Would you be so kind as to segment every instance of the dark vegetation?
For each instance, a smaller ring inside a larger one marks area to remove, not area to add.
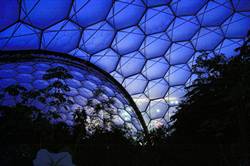
[[[76,110],[74,117],[75,123],[72,127],[60,120],[60,113],[50,110],[46,113],[32,106],[27,106],[35,99],[51,106],[67,108],[67,104],[72,102],[63,93],[69,89],[62,80],[71,77],[63,68],[50,69],[44,79],[54,79],[55,81],[45,89],[35,91],[31,91],[19,86],[6,87],[5,92],[13,96],[21,95],[20,103],[13,107],[0,106],[0,166],[28,165],[32,165],[32,161],[39,149],[44,148],[52,152],[57,152],[68,151],[72,155],[74,164],[79,165],[115,165],[176,166],[192,165],[193,166],[246,166],[250,165],[249,161],[250,155],[250,111],[250,55],[249,38],[242,47],[237,49],[238,55],[228,59],[223,55],[217,55],[214,57],[209,57],[207,53],[203,53],[198,57],[196,65],[192,69],[197,74],[197,78],[191,86],[187,88],[188,92],[184,101],[180,104],[178,113],[172,117],[173,125],[168,128],[159,128],[152,131],[147,135],[140,134],[135,138],[130,137],[127,133],[127,129],[117,128],[111,125],[112,130],[99,127],[95,128],[91,136],[86,130],[86,117],[85,110]],[[109,110],[112,101],[107,101],[99,105],[94,105],[89,101],[97,112],[102,109]],[[113,117],[107,117],[107,125],[110,125],[108,122]],[[102,92],[97,91],[96,95]]]

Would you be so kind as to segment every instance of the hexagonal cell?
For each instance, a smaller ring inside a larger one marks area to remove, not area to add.
[[[1,32],[0,33],[0,49],[3,50],[21,50],[34,49],[38,49],[39,47],[40,41],[39,37],[40,33],[40,31],[28,25],[20,23],[16,23],[7,29]]]
[[[34,80],[33,84],[32,82],[34,88],[38,89],[42,89],[48,87],[49,84],[48,81],[42,80]]]
[[[0,79],[1,82],[0,87],[2,89],[12,85],[14,85],[18,82],[14,79],[12,78],[3,78],[5,79]]]
[[[79,105],[81,106],[85,106],[87,102],[87,99],[81,95],[76,95],[78,96],[74,96],[74,102]]]
[[[163,77],[166,73],[169,67],[169,65],[167,61],[162,57],[160,58],[156,58],[148,60],[147,60],[146,64],[145,64],[143,69],[142,74],[146,76],[145,77],[149,80],[155,79]]]
[[[70,15],[70,18],[74,21],[81,25],[81,26],[85,27],[89,25],[94,24],[100,21],[105,19],[112,5],[112,0],[74,0],[74,1]]]
[[[167,33],[171,40],[174,41],[179,41],[190,40],[195,34],[199,29],[200,27],[200,25],[198,21],[195,16],[185,16],[183,17],[177,17],[172,23],[167,30]]]
[[[133,95],[138,94],[144,92],[144,90],[147,84],[147,79],[140,74],[136,74],[138,75],[134,75],[125,79],[122,85],[126,88],[125,89],[129,92],[129,94]]]
[[[134,26],[135,27],[132,27],[118,31],[114,40],[113,39],[112,48],[117,52],[122,55],[125,54],[132,52],[138,49],[142,43],[144,38],[144,34],[143,33],[138,27]]]
[[[86,78],[90,81],[95,82],[95,84],[99,85],[103,83],[98,77],[98,76],[91,75],[87,75]],[[87,74],[87,73],[86,72],[86,74]]]
[[[124,120],[123,119],[122,120],[120,116],[116,115],[114,117],[113,115],[113,120],[115,124],[119,125],[123,125],[124,124]]]
[[[102,85],[100,88],[105,92],[103,93],[110,95],[108,96],[114,97],[115,95],[115,93],[110,87]]]
[[[166,75],[165,76],[166,81],[168,82],[170,86],[173,86],[185,84],[186,82],[189,78],[191,74],[191,69],[186,65],[174,65],[176,66],[171,66]]]
[[[73,97],[79,94],[77,88],[71,87],[69,87],[69,91],[65,92],[66,95]],[[70,85],[69,84],[69,86],[70,86]]]
[[[80,72],[78,71],[69,71],[69,73],[75,78],[73,79],[78,79],[76,80],[81,81],[85,79],[84,75]]]
[[[75,49],[68,53],[69,54],[73,56],[84,60],[89,61],[90,57],[91,56],[82,50],[78,48]]]
[[[183,86],[173,86],[175,87],[170,87],[167,94],[166,95],[164,99],[165,99],[167,103],[171,106],[175,106],[180,104],[180,103],[184,98],[185,93],[186,95],[186,91]]]
[[[87,98],[91,98],[93,95],[93,94],[92,90],[82,87],[83,88],[78,88],[78,90],[79,94],[80,94],[85,97]],[[88,86],[88,84],[83,84],[83,86],[87,86],[86,85]]]
[[[110,73],[111,76],[117,80],[115,81],[118,81],[121,85],[122,81],[123,83],[124,77],[116,71],[114,71]]]
[[[144,93],[151,99],[155,99],[164,97],[167,91],[168,91],[168,87],[169,87],[167,82],[163,79],[159,79],[150,81],[149,82],[146,88]]]
[[[232,0],[233,5],[235,10],[238,11],[249,11],[250,9],[250,1],[248,0]]]
[[[141,53],[137,51],[129,54],[127,54],[122,56],[119,62],[116,70],[120,73],[125,77],[126,77],[139,73],[142,69],[145,63],[145,59]]]
[[[194,15],[205,5],[208,0],[194,0],[190,1],[182,0],[173,0],[171,3],[171,7],[175,14],[178,16]]]
[[[231,38],[241,38],[246,36],[249,30],[250,26],[250,12],[244,12],[240,13],[236,13],[225,21],[223,25],[222,24],[222,29],[225,34],[226,37]]]
[[[168,105],[164,99],[158,99],[160,100],[155,100],[151,101],[147,109],[147,112],[150,118],[152,119],[163,118],[168,109],[169,106]]]
[[[51,26],[51,25],[56,23],[67,17],[69,11],[71,6],[71,0],[64,0],[63,3],[59,0],[50,1],[46,0],[34,0],[32,1],[28,0],[24,0],[22,1],[21,14],[20,19],[27,23],[31,24],[39,28],[45,28]]]
[[[166,5],[172,0],[152,0],[154,1],[150,0],[143,0],[145,4],[149,7],[162,5]]]
[[[192,42],[197,50],[212,50],[223,40],[224,36],[223,32],[222,31],[219,27],[211,27],[207,28],[201,28],[201,30],[193,37]],[[210,42],[207,42],[208,41]]]
[[[143,14],[145,9],[145,7],[141,0],[118,0],[120,1],[115,1],[115,2],[108,15],[107,19],[116,29],[120,29],[128,27],[135,25],[139,22],[139,20]]]
[[[140,48],[140,52],[148,59],[162,56],[166,52],[169,47],[171,43],[168,38],[166,34],[164,33],[160,33],[158,34],[150,35],[146,37]]]
[[[3,70],[8,69],[15,69],[17,65],[18,64],[2,64],[0,67],[0,69],[5,69]]]
[[[141,112],[145,111],[148,105],[150,100],[149,99],[146,95],[142,94],[136,94],[138,95],[133,95],[132,97],[138,108]]]
[[[146,34],[150,34],[157,33],[164,31],[168,26],[174,18],[174,17],[170,9],[166,6],[160,6],[162,7],[149,8],[145,14],[142,18],[139,24],[139,25],[143,30]]]
[[[93,55],[90,60],[90,62],[91,62],[99,67],[104,70],[108,72],[112,72],[116,67],[119,59],[119,55],[112,50],[111,49],[108,49],[104,50],[98,53]]]
[[[12,24],[18,19],[19,14],[18,10],[19,12],[19,6],[18,1],[14,0],[9,0],[7,1],[0,1],[0,8],[1,12],[0,23],[0,31],[5,28]]]
[[[222,23],[233,13],[233,9],[231,5],[231,2],[226,0],[219,0],[221,1],[212,2],[212,1],[207,3],[198,13],[197,16],[202,26],[218,26]]]
[[[123,110],[124,111],[121,111],[119,115],[120,115],[120,116],[123,120],[129,122],[127,121],[131,121],[131,117],[129,113]]]
[[[62,52],[68,52],[74,49],[77,45],[80,38],[81,31],[79,27],[75,24],[69,21],[65,20],[45,30],[42,37],[42,49],[44,49]]]
[[[68,79],[65,81],[70,87],[77,88],[81,87],[81,82],[79,80],[73,79]]]
[[[5,78],[14,78],[18,73],[14,70],[6,68],[7,69],[1,69],[0,72],[0,79]]]
[[[31,74],[18,74],[16,77],[17,82],[20,82],[29,83],[33,81],[33,78]]]
[[[115,104],[117,108],[119,108],[123,109],[124,108],[125,110],[125,105],[123,104],[127,101],[125,100],[124,99],[120,94],[116,93],[116,96],[111,99],[115,101],[114,104],[114,106]]]
[[[113,28],[105,21],[104,21],[102,22],[101,22],[86,28],[83,33],[81,41],[79,47],[85,51],[91,54],[95,53],[108,47],[111,43],[113,39],[115,33]]]
[[[50,67],[50,65],[45,63],[41,63],[39,64],[34,64],[34,70],[43,71],[45,71],[49,69]]]
[[[97,87],[98,86],[94,83],[88,80],[84,80],[83,82],[82,80],[82,84],[85,88],[86,86],[86,89],[78,89],[81,91],[85,92],[88,97],[90,95],[93,96],[93,92],[91,91],[94,91]],[[87,92],[86,90],[87,88]]]
[[[238,48],[242,46],[244,42],[244,39],[225,39],[215,50],[216,53],[219,54],[223,54],[227,57],[231,57],[236,55],[238,54],[235,50],[235,48]]]
[[[168,61],[170,65],[182,64],[187,63],[190,58],[191,58],[194,53],[195,52],[193,47],[191,43],[189,42],[176,42],[178,43],[173,43],[165,55],[165,56]]]
[[[38,80],[42,80],[43,79],[43,75],[47,72],[43,71],[35,71],[34,73],[33,71],[34,78]],[[34,67],[34,69],[35,69],[35,68]]]
[[[131,123],[137,130],[138,131],[142,131],[143,127],[142,129],[142,126],[137,118],[133,117],[132,116]]]
[[[20,65],[22,66],[18,66],[16,70],[17,72],[24,73],[32,73],[33,71],[33,67],[32,66],[24,65]]]

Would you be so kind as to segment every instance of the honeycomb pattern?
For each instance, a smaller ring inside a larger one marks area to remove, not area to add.
[[[46,88],[53,83],[53,79],[45,80],[43,77],[47,70],[60,66],[66,69],[73,78],[63,80],[63,83],[69,87],[69,91],[64,91],[65,97],[73,102],[73,104],[69,103],[66,104],[69,109],[65,109],[65,105],[57,107],[58,106],[51,106],[43,103],[35,99],[30,104],[44,111],[59,110],[61,118],[55,121],[63,121],[70,125],[74,124],[73,113],[78,109],[85,109],[88,116],[89,125],[98,125],[103,126],[103,119],[107,114],[111,114],[113,124],[120,126],[126,126],[134,133],[144,130],[134,109],[124,95],[122,90],[113,82],[102,73],[94,68],[82,63],[80,65],[72,60],[66,62],[52,55],[41,54],[43,55],[36,54],[34,59],[23,58],[22,62],[5,61],[0,63],[0,94],[5,95],[0,102],[0,105],[5,105],[9,106],[14,105],[20,100],[20,96],[12,96],[3,90],[12,85],[19,85],[29,90],[37,90]],[[92,101],[92,103],[101,103],[112,100],[112,102],[110,106],[112,111],[102,110],[95,112],[93,104],[88,105],[88,102]],[[100,95],[94,95],[98,89],[102,91]],[[47,59],[39,58],[39,57],[47,55]]]
[[[209,51],[213,54],[222,52],[228,56],[236,55],[233,50],[241,45],[250,27],[250,0],[112,0],[41,0],[9,0],[0,2],[1,15],[0,20],[0,50],[46,50],[66,53],[90,62],[108,72],[123,86],[132,97],[140,110],[149,128],[163,124],[167,122],[185,93],[184,86],[192,81],[191,65],[199,51]]]

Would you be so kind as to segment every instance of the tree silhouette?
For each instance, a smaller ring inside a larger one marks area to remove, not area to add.
[[[212,144],[217,145],[223,160],[224,165],[245,165],[249,164],[248,158],[250,137],[249,126],[250,115],[249,111],[250,107],[250,88],[249,84],[250,80],[250,56],[249,37],[242,47],[236,50],[240,51],[239,55],[228,59],[223,55],[217,55],[214,57],[209,57],[207,53],[204,53],[197,58],[197,63],[193,66],[193,71],[198,77],[191,86],[187,88],[188,92],[185,97],[186,98],[184,102],[180,104],[178,113],[171,118],[175,122],[171,129],[175,130],[171,137],[172,141],[176,143],[197,144]],[[233,151],[237,151],[237,153],[233,154],[226,149]],[[236,148],[232,147],[237,144]],[[206,149],[204,145],[204,152]]]

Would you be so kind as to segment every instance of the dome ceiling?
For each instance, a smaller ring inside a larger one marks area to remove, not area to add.
[[[241,46],[250,27],[250,0],[114,0],[32,0],[8,0],[0,2],[0,50],[45,50],[65,53],[88,61],[109,73],[124,87],[131,96],[141,112],[146,123],[149,127],[164,124],[170,118],[185,92],[184,86],[192,81],[193,76],[191,71],[191,67],[200,51],[207,51],[212,54],[223,53],[229,56],[235,55],[234,49]]]

